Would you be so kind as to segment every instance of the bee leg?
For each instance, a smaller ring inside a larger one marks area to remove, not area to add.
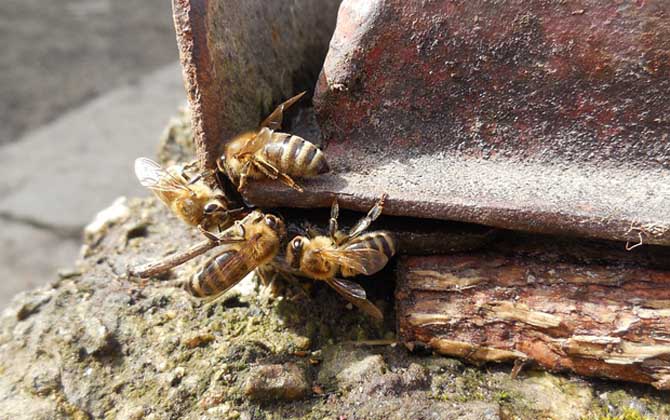
[[[218,200],[226,205],[226,207],[230,205],[231,203],[229,199],[227,198],[225,194],[218,194],[214,197]],[[229,213],[233,211],[234,210],[228,210],[227,212]]]
[[[198,163],[197,159],[192,161],[184,165],[182,171],[183,172],[187,170],[189,170],[194,167],[197,167]]]
[[[219,242],[219,237],[211,232],[207,230],[200,224],[196,227],[206,238],[213,242]]]
[[[206,238],[215,243],[219,243],[221,244],[235,242],[240,242],[244,241],[244,227],[240,225],[238,226],[242,233],[241,235],[230,233],[227,229],[222,231],[219,226],[220,234],[218,236],[204,228],[202,225],[198,225],[197,228]]]
[[[246,188],[246,181],[247,177],[246,174],[241,174],[240,177],[238,188],[238,192],[243,192]]]
[[[188,182],[188,185],[191,185],[191,179],[186,170],[186,167],[182,167],[180,171],[179,170],[179,175],[185,180]]]
[[[202,174],[199,174],[189,180],[186,174],[184,173],[182,173],[182,177],[184,177],[187,181],[188,179],[188,184],[186,185],[192,185],[201,180],[203,176]]]
[[[246,234],[246,230],[244,226],[239,222],[241,221],[236,221],[233,226],[229,228],[224,230],[219,236],[215,236],[215,241],[220,244],[224,244],[236,242],[241,242],[245,241]],[[232,229],[237,228],[237,233]]]
[[[387,197],[387,194],[383,194],[378,201],[369,211],[366,216],[359,220],[359,222],[350,230],[345,239],[345,240],[350,240],[358,236],[369,227],[372,222],[374,221],[382,214],[384,202]]]
[[[269,163],[264,160],[254,157],[249,161],[253,163],[256,168],[268,177],[272,179],[277,179],[285,184],[291,188],[299,192],[304,192],[303,188],[299,185],[288,175],[281,172],[275,167]]]
[[[299,192],[304,192],[304,189],[298,184],[289,176],[285,174],[281,173],[279,173],[279,180],[289,187]]]
[[[181,177],[188,182],[188,185],[191,185],[199,181],[203,176],[202,172],[192,178],[191,177],[188,172],[190,170],[198,165],[197,161],[193,161],[181,167],[180,174]]]
[[[277,179],[280,172],[276,167],[269,163],[264,160],[252,156],[249,161],[255,168],[269,178],[275,180]]]
[[[226,214],[231,215],[229,214],[234,214],[242,212],[246,210],[246,208],[244,207],[237,207],[239,208],[231,209],[226,210]]]
[[[314,238],[320,235],[320,233],[318,229],[313,225],[311,223],[307,223],[304,231],[309,238]]]
[[[302,193],[304,190],[301,186],[294,181],[291,177],[283,173],[278,173],[279,180],[289,187],[297,191]]]
[[[266,272],[265,270],[262,270],[259,268],[256,269],[256,274],[259,279],[261,283],[264,287],[268,287],[274,281],[275,275],[271,273]]]
[[[238,192],[242,192],[246,189],[247,177],[248,177],[251,166],[251,160],[248,160],[242,167],[240,171],[238,187]]]
[[[338,229],[338,221],[337,221],[339,214],[339,206],[336,198],[332,203],[329,224],[329,230],[328,230],[330,238],[335,242],[335,235]]]

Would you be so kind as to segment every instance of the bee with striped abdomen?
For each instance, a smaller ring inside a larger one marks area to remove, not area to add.
[[[338,230],[337,220],[339,211],[337,201],[332,204],[328,235],[319,235],[311,237],[297,236],[290,241],[286,249],[286,263],[294,270],[311,279],[324,281],[347,300],[369,315],[379,319],[383,317],[381,311],[367,299],[365,290],[359,284],[338,277],[352,277],[360,274],[371,275],[381,270],[396,252],[396,244],[390,232],[378,231],[363,233],[375,219],[381,215],[386,194],[371,209],[348,233]]]
[[[190,226],[196,227],[208,237],[213,240],[217,239],[211,232],[215,229],[222,231],[232,225],[242,209],[229,209],[230,203],[223,192],[207,185],[200,175],[190,177],[186,168],[191,165],[173,165],[165,169],[152,160],[141,156],[135,162],[135,173],[141,185],[151,190],[173,213]]]
[[[257,130],[241,134],[226,144],[223,155],[218,159],[217,164],[220,171],[226,173],[233,183],[237,185],[238,191],[242,191],[246,188],[247,180],[267,178],[279,180],[297,191],[304,191],[292,178],[310,178],[330,171],[330,169],[323,153],[312,143],[298,136],[274,131],[281,127],[284,111],[300,99],[306,92],[302,92],[281,104],[262,122]]]
[[[223,251],[206,261],[198,272],[186,283],[185,288],[189,293],[197,297],[213,299],[224,293],[239,282],[248,274],[260,267],[271,262],[280,250],[282,240],[286,233],[284,222],[278,217],[255,210],[226,231],[219,237],[219,241],[226,246]]]

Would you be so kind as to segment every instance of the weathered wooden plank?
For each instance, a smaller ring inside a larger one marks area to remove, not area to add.
[[[410,348],[419,342],[442,354],[459,357],[476,363],[510,361],[524,361],[552,371],[571,371],[582,375],[603,377],[651,384],[658,389],[670,389],[670,271],[612,264],[604,265],[541,261],[534,258],[511,256],[490,252],[476,254],[429,257],[404,257],[398,264],[398,281],[396,295],[399,338]]]

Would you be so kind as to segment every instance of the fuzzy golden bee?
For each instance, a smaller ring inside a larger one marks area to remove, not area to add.
[[[150,159],[142,157],[135,160],[135,173],[141,185],[151,190],[173,213],[190,226],[196,227],[212,240],[216,238],[210,233],[216,229],[222,231],[231,226],[242,209],[229,209],[230,203],[223,192],[207,185],[200,176],[189,177],[185,166],[177,165],[165,168]]]
[[[218,159],[217,164],[220,171],[225,173],[237,187],[240,192],[246,188],[248,179],[257,179],[268,178],[280,181],[298,191],[303,191],[302,187],[295,182],[293,178],[311,178],[330,171],[328,163],[322,151],[316,146],[310,142],[298,136],[275,131],[281,127],[284,111],[300,99],[306,92],[302,92],[279,105],[260,125],[257,130],[244,133],[236,137],[226,144],[223,155]]]
[[[248,274],[258,268],[270,263],[280,250],[281,243],[286,233],[284,222],[278,217],[255,210],[219,236],[219,241],[225,246],[222,252],[206,261],[198,272],[186,283],[185,288],[189,293],[197,297],[213,299],[224,293],[239,282]]]
[[[286,247],[286,263],[290,268],[311,279],[324,281],[343,297],[369,315],[379,319],[383,318],[381,311],[367,299],[365,290],[359,284],[338,277],[352,277],[358,275],[372,275],[384,268],[388,261],[396,252],[396,244],[391,234],[385,231],[363,232],[382,214],[385,194],[362,219],[348,232],[339,231],[337,222],[339,207],[336,201],[332,204],[328,235],[319,235],[311,237],[295,236]]]

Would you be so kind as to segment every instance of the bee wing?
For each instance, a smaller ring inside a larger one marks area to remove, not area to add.
[[[283,117],[283,111],[287,109],[299,100],[306,92],[304,91],[289,99],[277,106],[273,112],[260,123],[260,128],[266,127],[272,130],[276,130],[280,128],[282,123]]]
[[[367,299],[365,290],[358,284],[350,281],[338,278],[334,278],[326,281],[326,282],[339,294],[362,311],[376,319],[383,320],[383,315],[379,308]]]
[[[279,275],[279,271],[275,269],[272,264],[265,264],[267,265],[260,266],[256,268],[256,273],[259,278],[264,286],[269,286],[277,277]]]
[[[245,276],[257,268],[257,264],[248,262],[253,261],[252,254],[253,248],[261,235],[256,235],[248,241],[232,256],[226,260],[224,264],[220,265],[218,271],[221,273],[226,273],[228,282],[225,286],[214,295],[209,298],[212,300],[216,299],[240,282]],[[229,251],[227,247],[222,252],[208,260],[205,265],[211,264],[222,254]]]
[[[254,153],[261,148],[270,141],[275,133],[269,128],[265,127],[261,127],[257,132],[249,137],[244,144],[240,150],[236,152],[234,156],[237,158],[241,157],[241,156]]]
[[[136,176],[140,182],[141,185],[153,190],[164,191],[190,191],[185,182],[181,181],[167,171],[154,161],[148,158],[142,157],[136,159],[134,167]]]
[[[388,262],[388,257],[383,253],[375,249],[367,248],[350,248],[343,247],[332,250],[328,249],[323,249],[316,251],[325,259],[333,263],[344,266],[357,273],[365,275],[370,275],[375,273],[382,269]]]

